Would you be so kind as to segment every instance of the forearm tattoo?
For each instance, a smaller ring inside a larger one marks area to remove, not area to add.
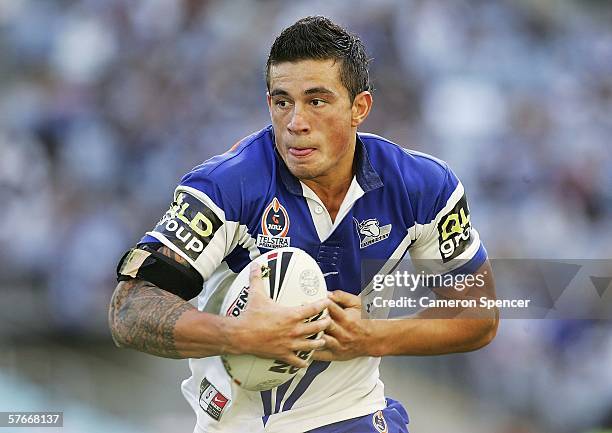
[[[184,312],[194,308],[193,306],[174,294],[165,291],[146,281],[134,279],[120,282],[112,296],[109,312],[109,321],[113,337],[117,345],[131,348],[158,356],[170,358],[183,358],[176,347],[174,331],[177,322]],[[184,259],[164,246],[159,251],[181,263],[187,263]]]

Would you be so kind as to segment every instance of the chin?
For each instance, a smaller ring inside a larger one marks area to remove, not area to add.
[[[299,167],[288,167],[290,172],[296,177],[301,180],[310,180],[315,178],[319,176],[321,174],[319,173],[314,171],[314,170],[303,167],[297,166]]]

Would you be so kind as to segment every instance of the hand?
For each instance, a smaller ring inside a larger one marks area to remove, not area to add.
[[[323,336],[325,343],[325,348],[314,352],[313,359],[324,361],[343,361],[362,356],[369,356],[373,353],[372,320],[361,318],[361,298],[341,290],[337,290],[329,293],[330,303],[328,309],[332,322],[326,330]]]
[[[247,306],[243,313],[237,318],[228,318],[227,323],[230,328],[231,341],[227,352],[234,354],[251,354],[259,357],[279,360],[299,368],[304,368],[308,366],[308,362],[298,358],[295,352],[321,349],[325,343],[324,339],[310,340],[306,338],[326,329],[332,320],[328,317],[306,324],[306,320],[324,310],[331,302],[326,299],[296,307],[287,307],[276,304],[264,291],[260,264],[253,263],[250,269],[250,281],[249,296]]]

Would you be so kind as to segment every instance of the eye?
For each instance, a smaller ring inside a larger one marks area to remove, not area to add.
[[[312,105],[315,106],[315,107],[324,105],[327,102],[321,99],[313,99],[311,102]]]
[[[285,108],[289,105],[287,100],[277,100],[275,103],[275,105],[279,108]]]

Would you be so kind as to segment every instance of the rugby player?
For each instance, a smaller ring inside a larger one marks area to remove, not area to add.
[[[445,162],[424,154],[407,150],[379,136],[356,132],[373,108],[367,58],[362,41],[325,17],[306,17],[285,29],[272,45],[266,67],[267,99],[272,124],[243,139],[227,153],[211,158],[184,176],[176,189],[169,211],[118,264],[118,282],[109,309],[110,328],[116,344],[167,358],[190,358],[191,377],[182,383],[182,392],[197,414],[196,432],[407,432],[408,415],[401,403],[385,397],[378,366],[383,355],[433,355],[475,350],[489,343],[497,331],[497,314],[489,309],[476,318],[438,319],[440,311],[431,307],[403,320],[368,320],[361,317],[361,261],[373,258],[391,263],[409,253],[412,259],[428,259],[442,271],[485,275],[487,293],[493,297],[493,283],[486,252],[471,222],[463,186]],[[238,319],[217,315],[224,293],[238,273],[261,253],[283,246],[295,246],[308,252],[320,265],[330,289],[330,299],[294,308],[278,306],[263,294],[261,272],[256,267],[251,270],[251,289],[248,307]],[[221,354],[248,354],[281,360],[302,369],[292,380],[267,392],[246,391],[232,382],[220,362]],[[296,351],[317,349],[310,365],[294,355]],[[328,307],[330,318],[306,324],[304,320]],[[324,338],[313,341],[305,337],[325,329]],[[186,302],[197,296],[198,309]]]

